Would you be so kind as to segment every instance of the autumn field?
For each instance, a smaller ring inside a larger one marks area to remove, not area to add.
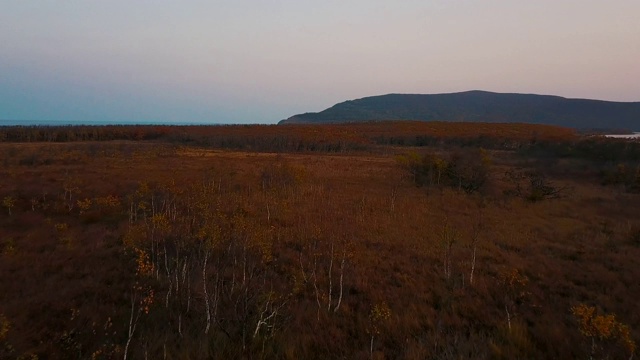
[[[634,357],[640,334],[640,314],[637,303],[640,291],[640,142],[581,136],[568,129],[539,125],[384,122],[346,125],[229,126],[0,127],[0,359],[628,359]]]

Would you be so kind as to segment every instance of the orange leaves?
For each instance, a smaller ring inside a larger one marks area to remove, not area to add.
[[[616,328],[618,337],[622,344],[631,354],[635,353],[636,345],[632,338],[631,339],[630,331],[629,327],[626,325],[618,322]]]
[[[16,200],[11,196],[7,196],[5,197],[4,197],[2,202],[3,206],[7,208],[8,210],[9,216],[13,215],[11,209],[15,206]]]
[[[511,316],[508,311],[514,311],[517,307],[525,302],[530,295],[528,288],[529,280],[527,276],[523,274],[516,268],[507,268],[499,273],[498,278],[501,285],[501,289],[504,293],[506,310],[508,319]]]
[[[114,208],[120,206],[120,199],[117,197],[112,195],[108,195],[104,197],[98,197],[94,199],[96,205],[100,207],[101,208]]]
[[[525,275],[520,273],[520,272],[516,267],[511,269],[507,269],[500,273],[499,278],[502,284],[507,288],[512,290],[516,290],[517,292],[521,292],[521,289],[525,287],[528,283],[528,279]]]
[[[164,232],[166,232],[170,230],[170,223],[166,216],[163,214],[154,214],[151,220],[152,224],[152,228],[157,231]]]
[[[143,298],[141,299],[140,304],[142,311],[146,314],[148,314],[151,306],[154,302],[154,290],[152,289],[148,289],[148,290]]]
[[[54,226],[56,230],[60,233],[62,233],[66,231],[69,227],[67,223],[56,223]]]
[[[596,336],[597,332],[592,326],[591,323],[594,316],[596,310],[595,307],[590,307],[584,304],[580,304],[572,307],[571,311],[574,316],[579,322],[580,326],[580,330],[583,335],[591,337]]]
[[[72,235],[69,231],[69,224],[65,223],[55,223],[54,227],[57,233],[58,240],[59,240],[61,244],[69,248],[73,247],[73,239],[74,239]]]
[[[136,263],[137,267],[136,270],[136,275],[141,276],[150,276],[153,274],[154,268],[153,264],[150,261],[148,253],[141,249],[135,248],[136,256]]]
[[[616,321],[614,315],[595,315],[596,311],[595,307],[591,307],[584,304],[580,304],[571,308],[573,314],[580,323],[580,330],[583,335],[589,337],[597,337],[602,339],[606,339],[610,337]]]
[[[598,315],[595,307],[585,305],[581,304],[572,307],[571,311],[575,318],[578,322],[580,331],[583,336],[601,341],[608,340],[617,340],[623,345],[626,350],[632,354],[635,352],[636,344],[631,338],[628,326],[617,321],[614,314]]]
[[[138,197],[143,198],[147,197],[151,194],[151,190],[149,185],[147,182],[143,181],[138,184],[138,188],[136,191],[135,195]]]
[[[382,303],[375,304],[372,308],[369,315],[369,320],[370,324],[368,330],[371,335],[379,335],[384,324],[389,319],[391,315],[391,311],[389,307],[386,302],[380,302]]]
[[[142,285],[138,282],[136,282],[133,287],[133,292],[132,307],[139,295],[142,295],[137,302],[139,306],[138,311],[148,314],[151,308],[155,301],[155,291],[150,286],[146,286]]]
[[[219,224],[212,219],[207,219],[203,225],[198,229],[196,235],[198,239],[205,242],[208,247],[215,248],[221,243],[222,239],[222,229]]]
[[[141,211],[143,212],[149,209],[149,204],[145,201],[141,201],[137,204],[137,208],[136,209]]]
[[[10,324],[9,322],[3,314],[0,314],[0,340],[3,340],[6,336],[10,328]]]
[[[146,240],[147,236],[147,227],[143,224],[133,224],[128,227],[124,235],[123,240],[124,245],[129,248],[135,248],[139,246]]]
[[[83,199],[85,200],[77,200],[77,206],[79,210],[80,215],[88,210],[89,210],[92,204],[92,200],[88,198]]]

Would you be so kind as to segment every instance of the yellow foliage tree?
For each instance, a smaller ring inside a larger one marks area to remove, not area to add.
[[[12,209],[15,205],[16,199],[10,196],[6,196],[3,200],[3,206],[7,208],[8,210],[9,216],[13,215],[12,214]]]
[[[571,311],[578,323],[581,334],[591,340],[591,358],[593,358],[600,345],[608,340],[613,340],[619,342],[630,355],[632,357],[635,352],[636,346],[635,342],[631,338],[628,326],[617,321],[614,314],[598,315],[595,307],[590,306],[583,304],[571,307]]]
[[[389,307],[386,302],[382,302],[374,305],[371,310],[369,317],[369,326],[367,330],[371,337],[370,344],[370,354],[373,355],[373,345],[375,336],[380,334],[382,329],[384,325],[391,315],[391,311]]]

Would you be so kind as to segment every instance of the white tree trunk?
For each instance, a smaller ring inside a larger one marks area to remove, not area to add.
[[[210,306],[209,302],[209,298],[207,290],[206,270],[208,259],[208,254],[209,256],[208,250],[205,254],[205,257],[203,263],[203,289],[205,301],[206,319],[205,335],[206,334],[208,334],[210,328],[211,318]]]
[[[340,267],[340,275],[339,288],[340,286],[339,296],[337,304],[334,309],[334,312],[337,312],[341,304],[341,303],[343,296],[343,283],[344,269],[346,257],[346,252],[343,251],[343,254]]]

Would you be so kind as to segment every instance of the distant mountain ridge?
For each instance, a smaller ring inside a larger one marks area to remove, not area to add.
[[[292,116],[279,124],[310,123],[334,123],[391,120],[453,121],[508,123],[512,122],[555,125],[580,129],[615,129],[640,130],[640,102],[617,102],[597,100],[564,98],[559,96],[509,93],[498,93],[476,90],[464,92],[443,94],[392,94],[368,97],[343,102],[317,113],[306,113]]]

